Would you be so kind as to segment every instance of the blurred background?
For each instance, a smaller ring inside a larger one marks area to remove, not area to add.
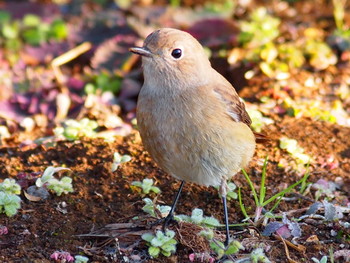
[[[349,126],[349,96],[350,22],[349,1],[343,0],[328,1],[324,0],[308,1],[289,0],[271,1],[243,0],[174,0],[170,1],[156,0],[87,0],[51,0],[34,1],[0,1],[0,120],[6,137],[6,132],[27,131],[35,130],[45,135],[52,134],[52,129],[68,118],[80,119],[84,117],[97,120],[101,129],[112,129],[118,134],[126,134],[130,131],[135,114],[136,98],[142,84],[142,77],[139,58],[128,51],[129,46],[142,45],[143,39],[151,32],[160,27],[172,27],[188,31],[204,45],[214,67],[232,83],[248,103],[248,109],[257,110],[258,106],[249,107],[249,102],[258,103],[260,113],[250,111],[256,118],[258,130],[264,125],[261,113],[283,115],[304,116]]]

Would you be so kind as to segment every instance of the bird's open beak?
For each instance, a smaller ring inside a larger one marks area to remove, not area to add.
[[[132,47],[134,48],[130,48],[129,51],[136,54],[146,57],[152,57],[153,54],[146,48],[144,47]]]

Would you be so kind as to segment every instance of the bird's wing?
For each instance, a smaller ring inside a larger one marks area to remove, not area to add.
[[[234,89],[231,85],[219,85],[213,89],[214,92],[217,97],[226,105],[228,114],[234,121],[238,122],[242,122],[249,126],[249,128],[252,122],[246,110],[245,109],[245,104],[243,103]]]
[[[221,85],[214,88],[213,90],[216,96],[226,105],[228,114],[233,120],[237,122],[241,122],[245,123],[249,128],[252,122],[246,110],[245,109],[245,105],[231,85],[227,86],[228,85]],[[257,143],[264,143],[270,141],[271,139],[265,135],[257,132],[253,132],[255,136]]]

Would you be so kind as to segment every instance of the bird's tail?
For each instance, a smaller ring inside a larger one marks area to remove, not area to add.
[[[270,139],[269,137],[265,135],[260,133],[254,132],[254,134],[256,139],[256,143],[265,143],[269,141],[271,141],[271,137]]]

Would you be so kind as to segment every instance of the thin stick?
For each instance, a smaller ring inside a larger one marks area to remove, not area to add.
[[[52,67],[58,83],[62,85],[64,82],[64,76],[62,72],[59,67],[64,64],[65,64],[70,61],[91,49],[92,45],[90,42],[85,42],[80,45],[74,48],[59,56],[52,60],[51,65]]]

